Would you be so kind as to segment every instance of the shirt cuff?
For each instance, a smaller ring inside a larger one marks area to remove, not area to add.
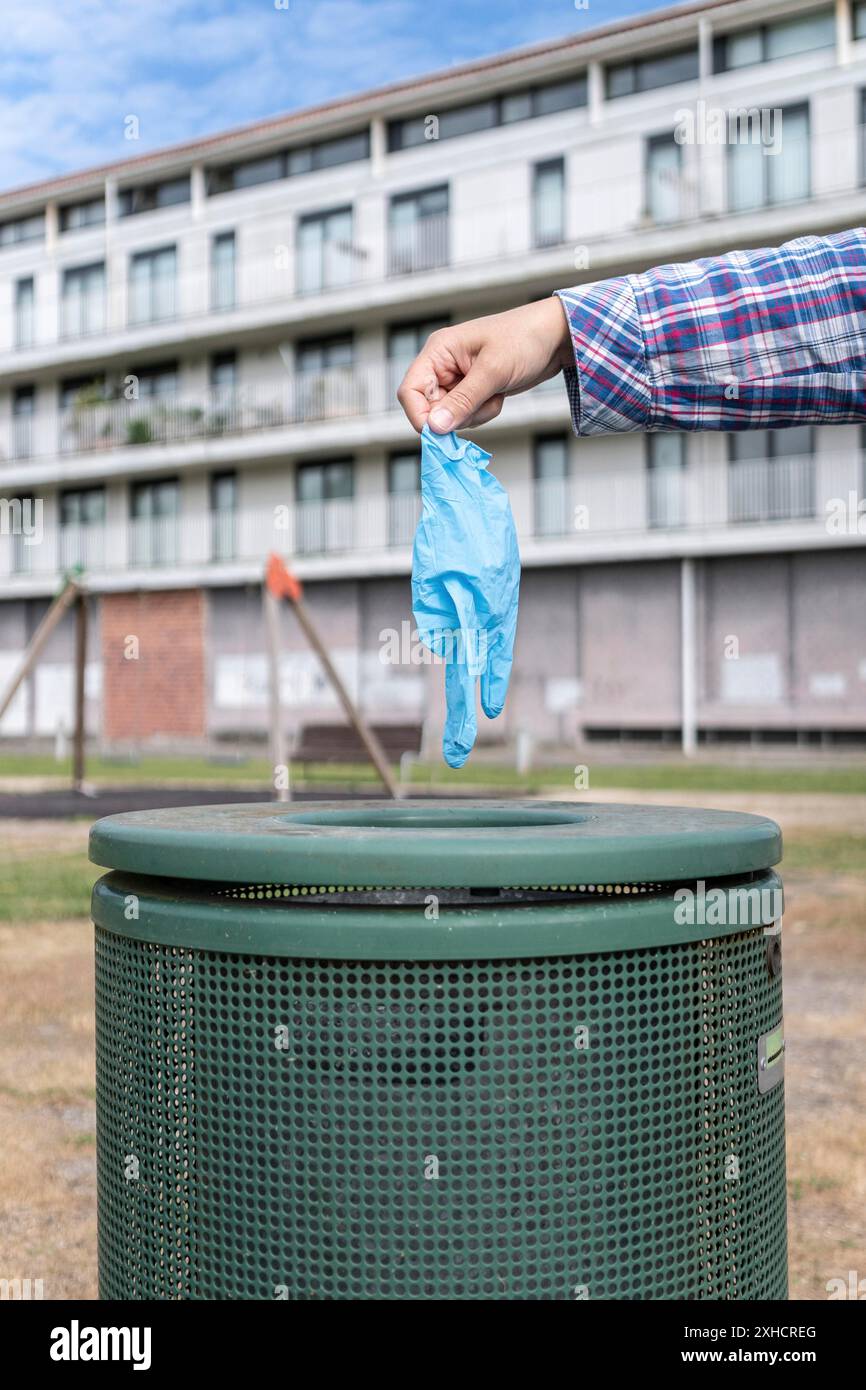
[[[575,366],[563,369],[575,431],[579,436],[651,429],[651,394],[642,329],[630,277],[624,276],[555,292],[563,305],[570,328]]]

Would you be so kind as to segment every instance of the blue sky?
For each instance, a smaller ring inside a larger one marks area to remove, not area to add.
[[[574,0],[121,0],[77,0],[71,5],[52,0],[2,0],[3,41],[0,50],[0,188],[7,189],[67,171],[130,156],[131,144],[124,136],[124,119],[138,116],[140,137],[133,151],[137,153],[517,46],[598,26],[611,20],[664,7],[660,0],[589,0],[589,9],[576,9]]]

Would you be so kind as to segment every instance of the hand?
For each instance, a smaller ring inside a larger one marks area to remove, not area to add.
[[[411,424],[419,433],[426,422],[433,431],[440,434],[488,422],[500,413],[505,397],[528,389],[556,375],[563,367],[573,363],[569,325],[559,298],[552,296],[530,304],[435,331],[409,368],[396,394]]]

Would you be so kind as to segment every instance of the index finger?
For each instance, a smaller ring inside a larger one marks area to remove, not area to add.
[[[420,433],[434,404],[442,396],[442,389],[431,356],[423,350],[414,360],[408,369],[397,391],[397,398],[412,426]]]

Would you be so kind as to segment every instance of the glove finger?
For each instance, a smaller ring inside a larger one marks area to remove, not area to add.
[[[480,622],[473,591],[453,575],[444,581],[444,586],[452,602],[456,616],[457,630],[451,634],[452,646],[455,661],[466,665],[469,672],[475,679],[480,675],[486,663],[487,634]]]
[[[503,640],[501,634],[491,641],[486,663],[481,675],[481,702],[484,713],[490,718],[496,718],[502,711],[506,699],[512,666],[512,649]]]
[[[447,713],[443,739],[443,755],[447,764],[454,769],[462,766],[474,746],[477,730],[476,697],[476,677],[472,676],[463,662],[449,661],[446,666],[445,677],[445,686]]]

